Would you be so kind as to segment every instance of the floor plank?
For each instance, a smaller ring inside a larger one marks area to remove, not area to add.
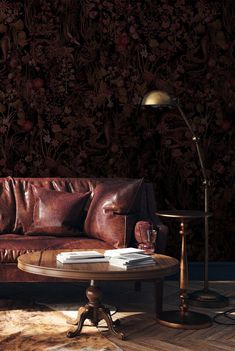
[[[104,282],[100,284],[103,294],[103,302],[114,306],[118,309],[113,318],[114,320],[118,318],[121,320],[121,328],[127,336],[127,340],[120,340],[112,336],[108,331],[104,322],[99,323],[99,330],[113,342],[125,351],[235,351],[235,325],[221,325],[213,323],[212,327],[198,330],[190,330],[174,329],[157,324],[154,313],[154,289],[152,281],[143,283],[140,292],[136,292],[134,288],[134,283],[128,282]],[[73,301],[76,303],[81,296],[85,296],[85,290],[88,283],[53,284],[49,285],[45,284],[22,284],[12,285],[8,284],[1,286],[1,293],[11,298],[22,298],[36,300],[46,300],[50,303],[55,301],[64,303]],[[235,282],[210,282],[210,288],[230,297],[230,306],[222,309],[194,308],[190,307],[190,309],[198,312],[207,314],[213,317],[216,313],[225,311],[232,308],[235,309]],[[175,281],[166,281],[164,288],[164,310],[178,309],[179,300],[178,295],[179,287],[179,283]],[[203,282],[189,281],[190,292],[203,288]]]
[[[131,288],[118,296],[118,292],[112,295],[113,300],[118,299],[119,303],[123,310],[128,309],[125,314],[120,311],[115,315],[121,320],[123,329],[127,335],[127,341],[120,341],[107,334],[108,337],[125,351],[141,350],[164,351],[235,351],[235,326],[221,325],[214,323],[211,327],[197,330],[190,330],[174,329],[157,324],[154,319],[153,306],[154,302],[151,289],[151,283],[142,285],[142,291],[137,295],[133,295]],[[223,294],[231,297],[230,306],[222,309],[218,308],[214,309],[190,307],[190,310],[210,315],[212,318],[217,312],[222,312],[231,308],[235,308],[235,282],[212,282],[212,289]],[[164,310],[168,310],[177,309],[179,301],[178,296],[178,283],[174,281],[166,281],[164,291]],[[190,282],[190,288],[192,291],[201,289],[203,286],[202,282],[195,282]]]

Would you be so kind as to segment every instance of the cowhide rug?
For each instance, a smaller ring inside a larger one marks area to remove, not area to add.
[[[71,339],[67,338],[66,334],[69,329],[74,327],[66,324],[66,316],[60,311],[51,310],[46,306],[40,305],[33,303],[26,305],[18,301],[17,305],[14,301],[14,307],[10,302],[4,306],[0,306],[0,351],[122,351],[120,348],[103,336],[97,328],[88,325],[83,327],[81,336]]]

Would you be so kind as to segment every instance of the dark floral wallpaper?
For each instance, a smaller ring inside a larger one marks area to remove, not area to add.
[[[187,128],[176,110],[152,111],[140,109],[142,96],[151,89],[162,89],[179,98],[183,109],[201,140],[208,176],[211,180],[210,193],[210,209],[214,215],[210,222],[210,260],[235,260],[234,179],[235,168],[234,149],[235,72],[235,8],[233,0],[173,0],[145,0],[141,1],[107,0],[0,0],[0,176],[68,176],[143,177],[154,183],[159,208],[170,208],[203,209],[203,189],[201,173],[196,152]],[[198,223],[194,223],[189,240],[189,253],[192,260],[202,260],[204,256],[203,227]],[[179,238],[172,228],[168,248],[170,255],[179,249]]]

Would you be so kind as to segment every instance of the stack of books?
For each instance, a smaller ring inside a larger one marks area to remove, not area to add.
[[[125,254],[140,253],[144,253],[144,251],[145,250],[136,248],[130,247],[126,248],[124,248],[116,249],[107,250],[104,252],[104,256],[107,257],[114,257],[119,256]]]
[[[79,263],[94,263],[105,262],[109,262],[109,259],[102,254],[96,251],[91,250],[93,251],[81,251],[63,252],[59,253],[56,257],[57,261],[64,264]]]
[[[134,268],[147,267],[156,265],[156,261],[150,256],[146,255],[142,253],[131,253],[127,254],[122,254],[115,256],[109,258],[109,264],[126,270],[132,269]]]

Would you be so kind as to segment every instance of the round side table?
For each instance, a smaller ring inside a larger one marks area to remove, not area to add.
[[[188,288],[188,272],[187,253],[186,240],[187,228],[187,224],[188,220],[195,219],[199,219],[212,216],[212,214],[201,211],[181,210],[168,210],[164,211],[159,211],[155,213],[160,217],[175,218],[180,220],[180,224],[181,246],[180,271],[180,286],[179,297],[180,301],[179,310],[171,311],[163,311],[160,315],[158,319],[158,323],[169,327],[185,329],[198,329],[210,327],[212,325],[212,321],[210,317],[204,314],[199,313],[188,310],[188,296],[187,292]]]

